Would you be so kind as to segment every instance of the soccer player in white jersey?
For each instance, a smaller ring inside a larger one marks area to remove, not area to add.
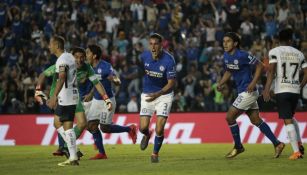
[[[240,39],[236,33],[232,32],[227,32],[223,38],[224,56],[225,72],[222,78],[218,83],[217,88],[220,92],[223,88],[223,86],[232,76],[236,84],[237,88],[238,96],[229,109],[227,113],[226,120],[228,124],[235,143],[234,147],[227,155],[226,153],[226,158],[232,158],[245,151],[245,150],[241,142],[239,127],[235,119],[245,112],[249,118],[252,124],[258,127],[263,134],[273,143],[275,150],[275,158],[278,158],[284,148],[285,144],[279,141],[272,132],[267,123],[260,118],[259,113],[259,109],[257,101],[259,94],[257,89],[256,84],[261,74],[262,70],[262,66],[257,59],[257,58],[244,51],[239,49]],[[254,75],[253,72],[254,68],[256,69]]]
[[[263,97],[265,101],[270,101],[270,91],[271,85],[275,77],[275,86],[274,91],[276,95],[277,106],[280,119],[283,119],[285,124],[289,140],[291,144],[292,148],[294,152],[289,158],[291,160],[295,160],[303,157],[304,152],[304,148],[302,144],[299,129],[297,122],[294,117],[295,111],[300,95],[300,90],[305,86],[307,79],[307,63],[302,52],[291,46],[292,38],[293,33],[291,29],[283,29],[279,34],[279,38],[280,46],[276,47],[269,51],[269,69],[267,77],[267,81],[263,93]],[[302,82],[300,82],[299,77],[299,73],[302,68],[304,72],[304,76]]]
[[[79,95],[77,87],[76,69],[76,65],[75,60],[72,54],[64,52],[64,39],[59,36],[53,36],[50,40],[49,47],[51,54],[57,55],[56,68],[56,73],[58,74],[58,78],[55,89],[54,94],[47,102],[48,107],[55,110],[55,122],[59,125],[63,125],[65,133],[62,137],[65,138],[68,148],[70,155],[69,159],[57,165],[61,166],[74,165],[79,165],[77,154],[76,145],[76,136],[73,130],[73,124],[75,111],[77,103],[79,99],[78,97]]]
[[[176,65],[173,56],[162,48],[162,43],[163,37],[159,34],[155,33],[150,36],[149,41],[150,50],[144,51],[141,55],[141,60],[144,67],[145,73],[143,80],[143,91],[141,95],[140,125],[140,132],[144,134],[140,146],[141,150],[145,150],[147,148],[149,140],[151,135],[151,131],[149,131],[149,126],[151,118],[156,111],[157,118],[155,131],[156,135],[154,141],[154,148],[151,157],[151,162],[155,163],[159,162],[159,151],[162,145],[164,138],[164,128],[171,109],[173,98],[173,88],[175,84],[176,80],[176,72],[175,67]]]

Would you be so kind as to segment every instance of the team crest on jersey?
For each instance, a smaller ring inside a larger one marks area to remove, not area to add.
[[[234,60],[234,64],[238,64],[239,61],[236,59]]]
[[[163,66],[161,66],[159,67],[160,71],[164,71],[165,69],[165,67]]]
[[[100,68],[96,71],[99,73],[103,72],[102,71]]]

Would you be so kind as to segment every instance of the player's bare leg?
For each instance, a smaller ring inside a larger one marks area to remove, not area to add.
[[[145,150],[147,148],[148,144],[149,141],[152,133],[153,132],[149,131],[150,116],[141,116],[140,118],[140,122],[139,131],[144,135],[142,139],[140,144],[140,148],[141,150]]]
[[[241,142],[239,127],[236,121],[236,120],[240,114],[242,114],[243,111],[240,110],[232,106],[231,106],[228,111],[227,113],[226,120],[231,131],[233,138],[235,144],[233,149],[228,153],[227,153],[225,157],[228,158],[233,158],[237,156],[239,154],[245,151],[245,150]]]
[[[246,112],[246,113],[249,117],[250,120],[253,125],[257,126],[260,130],[273,144],[275,149],[275,153],[274,157],[277,158],[279,157],[283,150],[285,146],[285,144],[284,143],[279,141],[275,136],[268,125],[267,124],[267,123],[262,120],[259,116],[259,110],[257,109],[251,109]]]

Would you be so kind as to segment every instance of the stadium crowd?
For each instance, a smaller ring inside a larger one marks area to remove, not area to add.
[[[170,1],[164,0],[43,0],[0,0],[0,83],[0,113],[48,113],[49,111],[46,106],[40,106],[34,102],[34,91],[38,75],[46,68],[55,63],[56,57],[50,54],[48,47],[49,38],[54,34],[62,35],[66,40],[66,49],[76,46],[85,47],[90,44],[98,43],[103,50],[103,58],[111,63],[122,81],[121,86],[116,89],[117,112],[137,112],[138,108],[142,82],[142,73],[139,68],[139,57],[143,50],[148,47],[148,37],[150,33],[155,32],[161,33],[164,37],[163,47],[173,54],[177,64],[177,82],[172,111],[226,111],[232,103],[235,92],[234,83],[230,82],[222,92],[217,91],[216,84],[223,73],[223,56],[222,39],[225,32],[230,31],[238,32],[241,36],[241,47],[266,62],[268,51],[278,43],[276,36],[279,30],[290,26],[295,32],[293,45],[307,55],[307,0],[176,0]],[[274,110],[274,101],[265,104],[259,97],[260,110]],[[261,94],[265,79],[265,71],[258,85]],[[304,94],[299,106],[302,110],[305,106]],[[49,95],[50,83],[46,82],[45,93]]]

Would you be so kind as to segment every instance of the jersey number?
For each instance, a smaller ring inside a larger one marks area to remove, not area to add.
[[[294,70],[292,75],[292,79],[294,79],[296,75],[299,65],[298,63],[290,63],[290,67],[289,65],[288,67],[285,61],[282,65],[283,71],[283,78],[286,79],[288,78],[286,74],[288,68],[289,70],[289,67],[292,68],[294,67]]]

